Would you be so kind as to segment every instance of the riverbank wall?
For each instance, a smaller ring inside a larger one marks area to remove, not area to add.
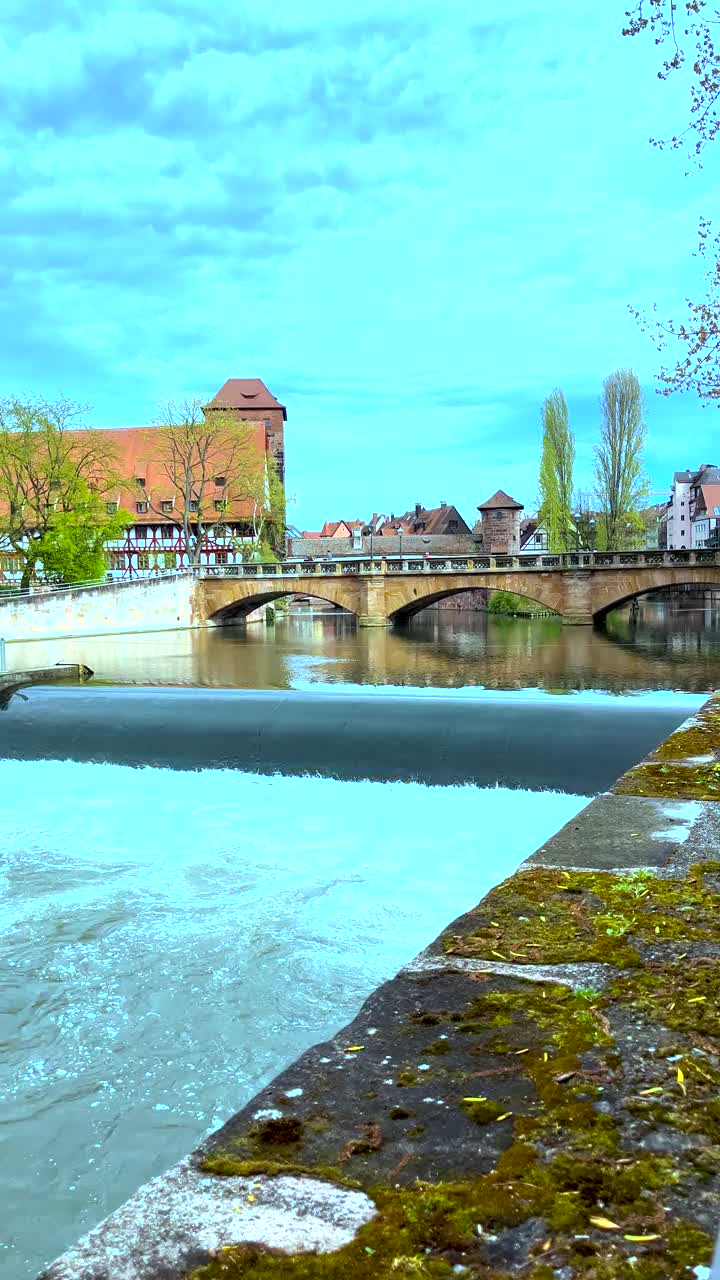
[[[0,700],[4,696],[6,701],[16,690],[33,685],[41,685],[74,682],[83,682],[92,677],[93,673],[85,664],[57,664],[56,666],[39,668],[26,671],[0,673]]]
[[[43,1280],[145,1280],[296,1277],[300,1280],[368,1280],[465,1275],[470,1280],[615,1280],[619,1278],[698,1280],[708,1276],[720,1200],[720,860],[720,700],[716,697],[586,809],[367,1001],[353,1022],[330,1041],[305,1053],[187,1159],[147,1186],[43,1273]]]

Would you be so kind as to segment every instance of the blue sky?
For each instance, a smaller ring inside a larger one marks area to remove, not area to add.
[[[568,0],[509,0],[486,19],[476,16],[489,6],[418,0],[277,2],[169,0],[153,8],[112,0],[45,0],[40,28],[37,7],[6,0],[0,49],[1,319],[0,393],[65,395],[92,403],[97,426],[137,425],[151,420],[159,402],[170,396],[211,394],[230,376],[261,377],[288,408],[286,452],[292,523],[314,528],[320,520],[453,501],[467,517],[500,486],[531,507],[536,496],[540,402],[556,384],[566,391],[578,442],[578,480],[589,482],[602,378],[620,363],[634,366],[647,389],[648,467],[655,489],[664,489],[674,468],[718,459],[716,410],[653,393],[658,354],[627,313],[627,302],[673,314],[699,277],[691,255],[698,215],[713,210],[715,160],[687,179],[682,156],[653,149],[646,139],[684,124],[687,106],[681,86],[658,82],[653,43],[620,37],[625,1],[592,7]]]

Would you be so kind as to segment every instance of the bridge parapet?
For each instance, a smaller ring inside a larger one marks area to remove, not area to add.
[[[638,551],[545,553],[518,555],[430,557],[426,558],[415,555],[399,557],[373,556],[311,562],[289,561],[200,566],[191,571],[198,577],[247,578],[368,576],[425,573],[479,573],[516,571],[527,572],[569,571],[575,573],[579,570],[594,571],[623,568],[670,567],[689,565],[720,566],[720,550],[708,549],[663,551],[651,549]]]

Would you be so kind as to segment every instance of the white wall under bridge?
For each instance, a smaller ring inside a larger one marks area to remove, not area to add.
[[[187,572],[159,577],[54,590],[40,589],[3,598],[0,594],[0,637],[8,641],[160,630],[198,625],[193,609],[195,576]]]
[[[656,590],[676,586],[720,586],[720,553],[705,550],[693,552],[590,553],[421,561],[409,560],[393,565],[350,560],[307,570],[296,565],[252,565],[204,568],[135,580],[53,590],[41,589],[0,599],[0,637],[10,641],[195,627],[238,622],[263,603],[296,593],[324,600],[355,615],[360,625],[384,625],[403,621],[430,604],[459,592],[480,588],[513,591],[557,612],[565,623],[590,623],[624,600]]]

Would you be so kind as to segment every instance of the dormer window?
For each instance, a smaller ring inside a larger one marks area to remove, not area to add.
[[[139,487],[144,489],[146,484],[146,476],[137,476],[136,479],[136,483]]]
[[[194,512],[198,511],[198,500],[190,500],[188,505],[189,507],[189,511]]]
[[[214,482],[215,486],[220,487],[226,487],[227,479],[225,475],[219,475],[214,478]]]
[[[119,503],[116,501],[111,501],[106,503],[106,511],[108,515],[112,515],[116,514],[118,509]]]
[[[227,509],[227,504],[225,500],[221,499],[214,501],[214,507],[217,512],[221,512]]]
[[[136,512],[139,514],[144,514],[148,512],[149,508],[149,504],[146,502],[136,502]]]
[[[173,501],[169,500],[163,500],[161,503],[161,509],[163,513],[168,514],[172,512],[174,505]]]

